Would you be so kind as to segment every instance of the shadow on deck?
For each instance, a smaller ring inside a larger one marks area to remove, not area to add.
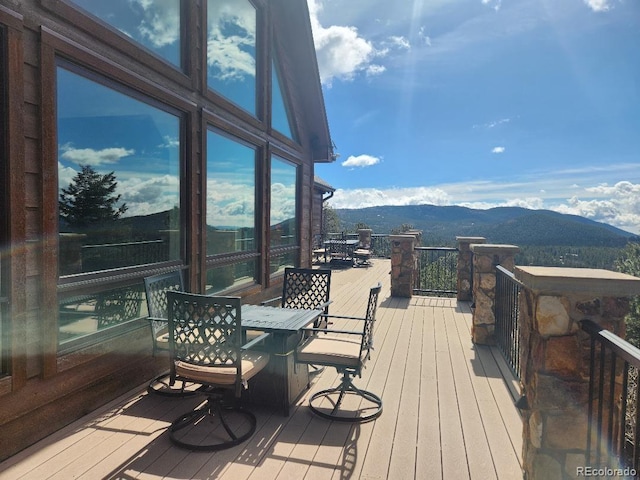
[[[338,270],[333,272],[331,313],[363,316],[369,288],[380,281],[383,285],[375,332],[375,351],[362,377],[355,383],[382,396],[385,410],[376,421],[360,425],[350,425],[327,421],[314,416],[307,407],[308,394],[337,383],[338,377],[334,370],[327,369],[315,378],[310,390],[298,401],[288,418],[273,409],[251,407],[258,419],[258,430],[249,441],[235,448],[215,453],[198,453],[181,450],[171,445],[165,430],[173,419],[194,406],[198,399],[172,399],[146,395],[143,387],[80,420],[0,464],[0,478],[65,478],[102,478],[125,479],[137,478],[258,479],[334,479],[521,478],[522,424],[511,393],[514,382],[498,351],[494,348],[473,346],[470,339],[471,314],[468,304],[445,298],[419,297],[404,299],[389,297],[389,260],[373,259],[373,267]]]

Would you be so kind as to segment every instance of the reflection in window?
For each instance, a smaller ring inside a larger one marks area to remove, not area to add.
[[[218,293],[228,289],[241,286],[253,282],[256,276],[256,259],[243,261],[227,265],[211,268],[207,270],[206,279],[206,284],[205,293],[209,295]]]
[[[180,47],[181,31],[180,10],[181,0],[111,0],[107,1],[85,0],[72,0],[78,5],[134,40],[138,42],[169,62],[180,68],[181,66]]]
[[[78,75],[59,66],[57,70],[59,217],[59,276],[176,260],[181,259],[179,193],[180,121],[178,117]]]
[[[256,153],[254,149],[215,132],[207,131],[207,182],[206,219],[207,255],[256,250],[255,231],[255,202],[256,188],[255,171]]]
[[[209,87],[254,115],[256,114],[256,10],[248,0],[207,0],[207,81]]]
[[[281,253],[272,254],[270,260],[270,274],[272,275],[282,273],[284,273],[284,270],[289,267],[296,267],[298,264],[297,260],[298,256],[298,250]]]
[[[5,74],[6,70],[5,55],[5,30],[0,24],[0,178],[2,183],[0,185],[0,252],[4,252],[4,245],[9,241],[5,236],[8,229],[7,221],[9,217],[6,210],[8,202],[6,195],[8,184],[7,166],[5,163],[7,157],[6,152],[5,138],[7,114],[6,109],[7,101],[6,103]],[[8,372],[8,361],[9,353],[7,348],[5,348],[7,336],[5,323],[6,319],[5,310],[7,303],[7,289],[8,285],[6,281],[5,270],[7,266],[3,261],[4,255],[0,253],[0,376]]]
[[[74,296],[60,300],[59,307],[59,341],[61,345],[71,341],[142,317],[147,316],[146,305],[143,289],[143,283],[109,290],[95,294]]]
[[[288,138],[295,139],[292,133],[291,124],[288,111],[282,93],[280,78],[275,62],[273,62],[272,67],[272,127],[288,137]]]
[[[271,247],[281,246],[298,245],[296,211],[297,213],[297,170],[296,166],[282,159],[276,157],[272,157],[271,168],[271,179],[270,240]]]

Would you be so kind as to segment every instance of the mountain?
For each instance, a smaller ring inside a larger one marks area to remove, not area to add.
[[[352,230],[356,224],[365,224],[376,233],[388,233],[399,230],[402,225],[411,225],[414,229],[422,230],[425,243],[446,245],[455,243],[455,236],[485,236],[490,243],[540,246],[546,245],[595,246],[623,247],[629,240],[638,238],[632,234],[607,224],[596,222],[580,216],[564,214],[547,210],[533,210],[517,207],[500,207],[484,210],[473,209],[459,206],[410,205],[412,206],[383,206],[358,209],[335,209],[343,230]]]

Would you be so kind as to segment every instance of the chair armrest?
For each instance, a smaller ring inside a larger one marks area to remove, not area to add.
[[[260,305],[263,306],[267,305],[268,306],[276,302],[277,301],[281,302],[282,298],[282,296],[278,296],[280,297],[277,297],[260,302]]]
[[[256,344],[261,343],[272,334],[268,332],[266,332],[252,340],[247,343],[240,348],[243,350],[248,350],[254,347]]]
[[[149,317],[151,316],[147,317],[147,320],[152,321],[163,322],[168,323],[168,319],[167,318],[155,317]]]
[[[318,332],[327,333],[348,334],[357,335],[362,336],[362,332],[360,331],[335,330],[331,329],[317,328],[306,328],[301,330],[304,332]]]
[[[362,321],[366,320],[366,318],[358,317],[345,316],[335,315],[327,315],[323,314],[319,316],[322,318],[333,318],[337,319],[354,320],[358,320]]]

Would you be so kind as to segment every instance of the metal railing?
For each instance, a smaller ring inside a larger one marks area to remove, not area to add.
[[[638,442],[640,431],[639,415],[640,411],[640,401],[638,375],[640,367],[640,350],[611,332],[588,320],[582,320],[580,323],[583,330],[590,335],[590,366],[587,441],[587,463],[597,469],[609,468],[633,470],[635,478],[640,467],[640,450]]]
[[[416,247],[415,250],[418,254],[418,265],[413,292],[418,295],[455,296],[457,292],[457,265],[458,249],[451,247]]]
[[[521,379],[520,352],[520,330],[519,307],[518,300],[521,289],[521,284],[515,277],[513,273],[498,264],[496,268],[495,307],[495,336],[497,345],[517,378]]]
[[[103,270],[136,265],[149,264],[163,261],[169,259],[169,244],[162,240],[151,240],[147,241],[127,242],[109,244],[89,245],[83,245],[81,248],[83,271],[87,272],[90,271]]]

